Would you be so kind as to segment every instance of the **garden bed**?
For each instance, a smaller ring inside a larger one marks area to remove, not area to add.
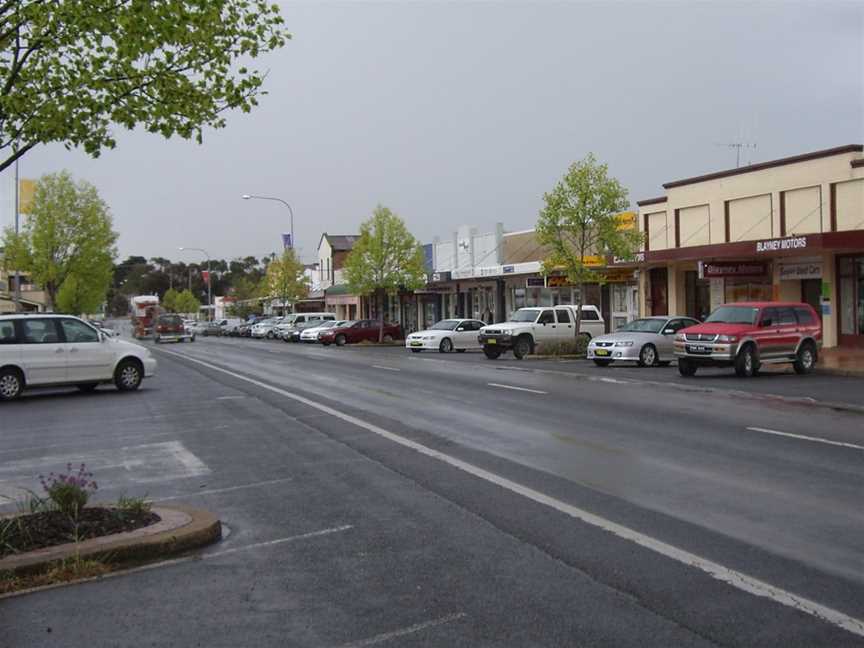
[[[127,510],[115,508],[87,507],[80,511],[76,520],[60,511],[46,511],[21,515],[0,520],[0,558],[72,542],[76,542],[139,529],[160,522],[160,516],[149,510]]]

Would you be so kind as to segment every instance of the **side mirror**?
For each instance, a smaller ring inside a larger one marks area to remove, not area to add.
[[[773,322],[771,318],[764,318],[761,322],[761,327],[769,327],[773,325]]]
[[[663,332],[664,335],[670,335],[675,333],[676,332],[674,329],[670,328],[666,328]]]
[[[461,332],[465,330],[464,327],[459,327],[456,330],[457,332]]]

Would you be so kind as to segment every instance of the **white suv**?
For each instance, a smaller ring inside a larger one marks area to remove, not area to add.
[[[149,350],[142,346],[109,336],[78,318],[64,315],[39,314],[35,315],[0,315],[0,400],[12,400],[18,397],[25,388],[61,385],[75,385],[83,391],[91,391],[103,383],[113,382],[121,392],[137,390],[143,379],[154,375],[157,363]]]

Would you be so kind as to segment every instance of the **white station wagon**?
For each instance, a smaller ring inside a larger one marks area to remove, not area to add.
[[[52,314],[0,315],[0,400],[14,400],[27,388],[62,385],[74,385],[83,391],[92,391],[101,384],[113,382],[120,391],[132,391],[138,389],[143,379],[154,375],[157,363],[149,350],[143,346],[108,336],[79,318]]]

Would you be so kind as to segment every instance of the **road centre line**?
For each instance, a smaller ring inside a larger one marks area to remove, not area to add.
[[[460,612],[410,626],[397,630],[341,645],[336,648],[361,648],[379,644],[433,627],[449,623],[467,617],[466,613]]]
[[[538,390],[515,386],[508,385],[496,383],[487,383],[488,386],[499,388],[532,393],[539,394],[549,394],[545,391]]]
[[[147,501],[159,502],[191,498],[203,495],[226,493],[250,488],[261,487],[291,481],[295,478],[284,478],[265,481],[222,488],[202,490],[181,495],[155,498]]]
[[[701,571],[714,579],[753,595],[765,598],[832,624],[856,635],[864,637],[864,621],[860,620],[789,591],[674,546],[498,475],[480,467],[419,443],[319,402],[184,354],[160,349],[160,352],[181,358],[270,391],[323,412],[434,459],[576,519],[673,560]]]
[[[397,372],[401,371],[401,369],[392,367],[377,365],[371,365],[372,368]]]
[[[231,548],[216,552],[203,554],[197,557],[204,560],[223,556],[247,550],[273,546],[286,543],[334,534],[346,531],[354,528],[352,524],[340,526],[288,537]]]
[[[747,427],[746,430],[768,434],[792,438],[831,445],[861,450],[864,450],[864,446],[851,443],[830,440],[824,438],[786,432],[758,427]]]

